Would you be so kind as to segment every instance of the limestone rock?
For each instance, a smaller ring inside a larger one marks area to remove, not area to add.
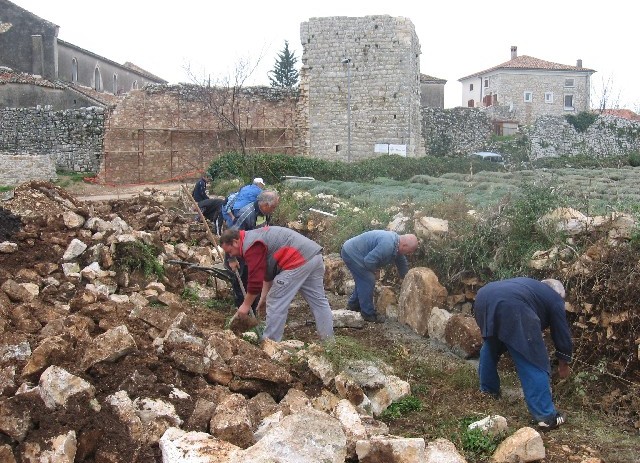
[[[457,450],[454,444],[446,439],[440,438],[428,443],[425,452],[426,457],[424,461],[426,463],[466,463],[465,459]]]
[[[545,458],[545,449],[542,437],[537,431],[529,427],[520,428],[520,429],[500,443],[492,457],[492,463],[523,463],[541,460]]]
[[[412,328],[415,332],[423,336],[427,335],[428,331],[428,322],[432,308],[435,306],[441,307],[446,303],[447,295],[447,290],[440,284],[436,275],[431,269],[420,267],[410,269],[405,277],[402,284],[399,300],[398,311],[398,320],[402,323],[406,324]]]
[[[368,440],[361,440],[356,443],[356,451],[359,463],[375,463],[379,462],[392,463],[408,463],[421,462],[425,461],[425,443],[423,438],[405,438],[393,436],[375,436]]]

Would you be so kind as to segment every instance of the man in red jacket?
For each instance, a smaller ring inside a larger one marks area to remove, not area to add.
[[[254,300],[259,297],[258,310],[262,311],[266,310],[266,326],[262,337],[278,341],[282,339],[290,303],[299,291],[308,304],[314,316],[318,333],[322,339],[333,337],[333,322],[332,313],[324,291],[324,264],[322,256],[322,248],[315,242],[288,228],[273,226],[268,226],[249,231],[230,229],[224,231],[220,239],[220,244],[225,252],[231,256],[242,256],[249,270],[246,294],[243,302],[237,310],[236,317],[247,317]]]

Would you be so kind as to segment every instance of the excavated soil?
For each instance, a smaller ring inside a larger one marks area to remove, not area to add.
[[[396,373],[410,381],[423,405],[423,410],[389,421],[390,433],[423,438],[428,441],[442,436],[443,424],[463,417],[499,413],[506,417],[513,428],[530,425],[525,406],[517,395],[497,402],[483,396],[467,384],[458,389],[442,379],[464,367],[475,368],[472,362],[455,357],[442,346],[436,345],[395,322],[367,324],[364,329],[339,329],[336,334],[355,339],[364,346],[384,356],[386,361],[395,363]],[[137,351],[113,363],[102,362],[83,372],[77,362],[84,356],[87,339],[70,335],[83,328],[71,324],[60,328],[60,335],[74,347],[53,362],[97,386],[95,396],[99,403],[115,391],[124,390],[132,397],[168,398],[173,388],[188,392],[189,398],[171,400],[181,418],[187,421],[195,405],[195,398],[210,387],[202,376],[182,371],[153,347],[148,324],[129,316],[130,306],[124,305],[98,313],[77,312],[79,324],[86,324],[89,336],[94,337],[110,328],[125,324],[136,342]],[[82,202],[50,184],[36,183],[16,189],[17,200],[0,208],[0,241],[10,240],[19,244],[20,251],[12,254],[0,254],[0,285],[10,278],[16,278],[22,269],[33,269],[51,262],[60,263],[62,254],[76,234],[63,225],[59,215],[70,208],[83,215],[110,217],[114,212],[132,226],[148,225],[139,212],[153,202],[153,198],[141,196],[110,202]],[[78,432],[78,449],[75,462],[161,462],[159,446],[142,447],[131,440],[125,427],[110,407],[103,407],[96,413],[86,414],[86,398],[76,396],[62,412],[53,413],[26,394],[15,400],[15,408],[30,414],[32,423],[28,441],[44,445],[50,438],[72,429]],[[592,430],[584,427],[588,420],[578,420],[557,431],[544,436],[547,453],[546,463],[580,462],[591,457],[599,457],[608,462],[638,462],[628,444],[616,449],[616,443],[593,437]],[[0,298],[3,345],[28,341],[33,349],[43,338],[42,328],[53,320],[65,318],[59,303],[66,298],[74,313],[76,292],[70,289],[66,297],[60,289],[50,299],[43,293],[40,301],[28,304],[21,313],[23,318],[7,315],[12,301]],[[222,298],[214,310],[185,300],[180,307],[157,308],[175,314],[185,312],[201,332],[222,330],[234,310],[229,299]],[[310,312],[302,300],[296,299],[290,311],[284,338],[313,342],[317,340]],[[293,368],[295,384],[312,396],[320,392],[322,383],[308,371]],[[588,397],[583,408],[579,408],[567,398],[557,398],[576,417],[591,411]],[[417,369],[426,362],[433,366],[433,378],[428,383],[414,384],[413,378],[425,379]],[[26,450],[23,443],[17,445],[0,432],[0,444],[12,445],[17,456]],[[332,308],[342,308],[346,301],[343,295],[328,294]],[[616,423],[629,436],[638,436],[626,417]],[[281,398],[286,391],[261,383],[274,398]],[[4,385],[3,397],[11,397],[18,387]],[[26,362],[18,361],[13,366],[20,372]],[[197,242],[205,242],[205,235],[190,238]],[[503,365],[505,372],[513,368],[508,360]],[[88,189],[83,185],[82,195],[87,196]],[[630,400],[628,406],[635,407],[638,403]],[[251,394],[249,384],[246,393]]]

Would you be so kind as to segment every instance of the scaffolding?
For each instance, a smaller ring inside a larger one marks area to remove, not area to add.
[[[253,97],[245,112],[240,114],[244,123],[239,134],[232,128],[225,128],[213,114],[202,111],[200,117],[196,119],[185,113],[191,109],[181,98],[176,99],[172,108],[165,104],[160,109],[165,117],[155,118],[155,112],[159,111],[157,105],[150,104],[150,97],[144,93],[143,103],[130,110],[126,107],[117,108],[106,118],[104,151],[99,176],[101,182],[115,184],[136,184],[169,182],[195,178],[223,153],[241,151],[239,136],[244,140],[246,154],[257,153],[294,154],[296,132],[294,123],[295,100],[291,99],[268,111],[265,103]],[[154,127],[156,119],[163,120],[165,126]]]

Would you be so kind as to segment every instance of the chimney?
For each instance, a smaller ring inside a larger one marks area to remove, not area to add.
[[[517,46],[511,46],[511,59],[513,59],[517,58]]]
[[[582,68],[582,59],[577,59],[577,62],[576,67],[581,68]]]

